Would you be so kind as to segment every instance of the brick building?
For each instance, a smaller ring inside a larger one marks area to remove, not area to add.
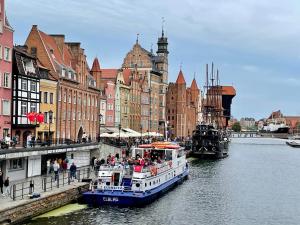
[[[0,0],[0,140],[4,138],[6,135],[11,133],[11,96],[12,90],[11,92],[12,76],[12,62],[13,40],[13,30],[8,21],[5,11],[5,0]]]
[[[170,83],[167,93],[167,112],[166,110],[168,125],[168,136],[173,138],[176,137],[182,137],[191,136],[194,129],[198,120],[198,110],[200,91],[198,87],[195,79],[193,79],[191,86],[187,88],[185,79],[183,74],[181,70],[180,70],[177,78],[176,83]]]
[[[97,88],[97,80],[90,74],[86,59],[86,56],[79,43],[66,43],[64,35],[49,35],[39,30],[38,29],[37,25],[33,25],[28,37],[27,36],[26,44],[32,53],[35,54],[41,63],[50,70],[50,74],[58,81],[57,105],[56,120],[56,138],[69,139],[76,141],[81,141],[83,133],[85,133],[89,136],[94,139],[98,134],[99,125],[98,121],[99,113],[99,101],[101,93]]]

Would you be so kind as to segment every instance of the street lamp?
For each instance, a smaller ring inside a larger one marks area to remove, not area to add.
[[[99,130],[98,141],[100,144],[101,139],[101,135],[100,137],[101,131],[101,123],[103,115],[100,113],[99,116]]]
[[[166,121],[166,131],[165,135],[166,137],[166,141],[168,141],[168,137],[169,125],[169,121]]]
[[[143,127],[141,123],[140,125],[141,137],[140,143],[142,144],[142,131]]]
[[[121,128],[121,124],[120,123],[118,127],[119,129],[119,146],[121,146],[120,139],[120,133],[122,126]]]
[[[51,133],[51,124],[53,121],[53,111],[51,110],[49,110],[48,114],[49,118],[48,125],[49,123],[48,128],[49,128],[48,133],[48,146],[52,145],[51,144],[50,131]]]

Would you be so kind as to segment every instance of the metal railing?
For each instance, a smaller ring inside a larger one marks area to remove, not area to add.
[[[77,180],[79,181],[85,179],[90,179],[92,174],[91,171],[90,167],[86,168],[82,168],[77,170],[75,174],[71,174],[71,172],[69,171],[58,173],[58,175],[52,174],[48,176],[44,176],[37,179],[36,178],[31,180],[17,183],[14,183],[10,188],[10,196],[14,201],[18,199],[23,199],[32,196],[36,191],[36,193],[47,192],[65,186],[69,185],[73,182]]]

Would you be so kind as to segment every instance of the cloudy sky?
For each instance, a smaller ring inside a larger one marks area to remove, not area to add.
[[[58,33],[65,34],[67,41],[80,41],[85,49],[90,63],[96,55],[100,60],[101,68],[117,68],[121,66],[123,59],[136,40],[136,34],[140,33],[140,43],[145,49],[150,49],[152,44],[155,51],[157,39],[161,32],[161,17],[165,18],[165,28],[169,41],[169,81],[175,81],[181,64],[186,80],[189,86],[195,72],[198,85],[202,88],[204,84],[205,70],[205,64],[213,61],[220,71],[221,83],[225,85],[234,85],[237,91],[237,95],[234,99],[232,107],[233,116],[239,118],[245,116],[259,118],[268,116],[272,111],[280,109],[286,115],[300,115],[300,77],[299,73],[300,65],[300,0],[198,0],[112,0],[108,1],[96,0],[6,0],[7,13],[11,24],[15,30],[15,44],[24,44],[33,23],[37,24],[39,29],[47,33]]]

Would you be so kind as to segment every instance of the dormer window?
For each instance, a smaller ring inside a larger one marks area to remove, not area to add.
[[[36,73],[33,63],[34,62],[30,59],[26,58],[22,58],[23,66],[25,73],[26,74],[30,73],[34,73],[34,74]]]
[[[72,79],[72,72],[70,71],[68,71],[68,78],[71,79]]]
[[[65,77],[66,75],[66,70],[64,69],[62,69],[62,77]]]

